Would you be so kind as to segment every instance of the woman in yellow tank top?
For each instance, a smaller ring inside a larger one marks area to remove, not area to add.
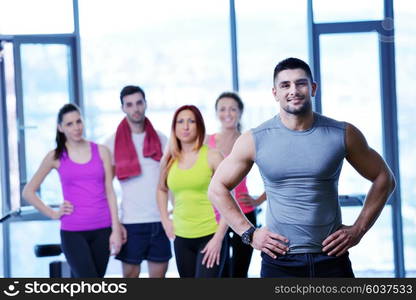
[[[169,148],[162,159],[160,181],[157,193],[157,199],[163,226],[169,238],[174,239],[174,247],[177,266],[180,277],[220,277],[225,259],[225,252],[228,248],[224,237],[228,227],[223,220],[217,225],[214,209],[207,196],[208,186],[212,176],[222,159],[222,155],[216,150],[210,149],[203,143],[205,135],[205,125],[201,114],[197,107],[189,104],[181,107],[175,112],[172,123]],[[173,195],[173,219],[169,219],[168,206],[168,196],[169,190]]]

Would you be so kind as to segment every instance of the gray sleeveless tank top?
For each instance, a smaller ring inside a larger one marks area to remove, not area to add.
[[[346,123],[337,121],[321,115],[314,112],[314,122],[311,128],[305,131],[297,131],[291,130],[284,126],[278,115],[252,130],[256,149],[255,162],[258,166],[263,180],[267,198],[266,225],[270,231],[283,235],[289,239],[289,254],[304,253],[315,253],[322,252],[322,242],[329,235],[338,229],[341,224],[341,213],[338,198],[338,181],[344,159],[346,155],[345,136]]]

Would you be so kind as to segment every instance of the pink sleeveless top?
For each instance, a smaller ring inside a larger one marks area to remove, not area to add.
[[[246,214],[251,212],[255,209],[252,205],[247,205],[240,201],[238,200],[244,197],[244,194],[248,194],[248,189],[246,183],[247,180],[245,176],[240,183],[234,188],[235,197],[237,200],[240,207],[244,214]],[[216,148],[215,136],[217,135],[213,134],[209,136],[208,145],[212,148]],[[216,217],[217,215],[217,220],[219,219],[219,215],[216,209],[215,208]]]
[[[90,142],[91,150],[91,158],[89,162],[82,164],[77,163],[72,161],[66,151],[62,155],[60,159],[60,164],[58,171],[60,178],[64,199],[73,204],[73,212],[69,215],[63,215],[61,218],[61,230],[74,231],[82,231],[99,229],[111,226],[111,217],[105,189],[105,174],[103,162],[100,157],[97,144]]]

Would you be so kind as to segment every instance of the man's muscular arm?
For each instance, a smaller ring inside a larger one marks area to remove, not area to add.
[[[368,193],[363,207],[358,217],[352,226],[347,226],[343,225],[340,229],[327,237],[323,242],[323,251],[331,255],[339,256],[343,254],[350,248],[358,244],[365,233],[370,229],[377,219],[389,197],[393,191],[395,186],[395,180],[391,171],[381,156],[376,151],[369,147],[364,136],[357,128],[348,123],[346,131],[346,140],[347,154],[346,158],[351,165],[365,178],[371,181],[372,184]]]

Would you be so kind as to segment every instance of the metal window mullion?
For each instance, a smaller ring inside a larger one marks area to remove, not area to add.
[[[71,67],[70,71],[72,72],[72,85],[73,99],[70,100],[74,102],[84,111],[83,91],[82,78],[81,50],[80,40],[79,19],[79,13],[78,0],[73,0],[73,8],[74,26],[74,30],[73,37],[71,41]]]
[[[5,68],[3,59],[0,56],[0,107],[1,121],[0,138],[1,182],[2,204],[2,216],[6,215],[11,209],[11,205],[10,176],[9,153],[7,113],[6,90]],[[11,256],[10,245],[10,226],[7,221],[2,224],[3,250],[3,276],[7,278],[11,276],[11,265],[10,260]]]
[[[324,23],[319,23],[315,24],[317,34],[329,34],[334,33],[332,34],[348,33],[369,32],[378,30],[382,21],[363,21],[361,22],[346,22]]]
[[[232,78],[233,90],[237,92],[239,91],[239,85],[238,66],[237,45],[237,36],[236,19],[235,6],[235,2],[234,0],[230,0],[230,33],[231,51],[232,73]]]
[[[396,178],[396,187],[390,199],[392,207],[392,222],[393,242],[395,273],[395,277],[405,277],[405,273],[403,235],[403,231],[401,207],[400,173],[399,164],[398,128],[397,113],[396,83],[395,66],[395,55],[394,32],[393,28],[386,32],[380,26],[379,35],[380,65],[382,108],[383,144],[384,156],[388,164]],[[385,0],[385,18],[389,18],[393,20],[393,5],[391,0]]]
[[[81,59],[80,49],[79,42],[79,38],[74,37],[70,48],[70,54],[71,52],[69,69],[70,75],[70,83],[71,91],[70,89],[71,102],[76,103],[80,107],[83,112],[84,110],[84,104],[83,97],[82,82]]]
[[[65,44],[70,45],[71,41],[71,40],[74,36],[74,34],[50,34],[46,35],[17,35],[13,37],[13,42],[18,41],[21,43],[28,43],[47,44]]]
[[[319,35],[316,30],[316,24],[314,23],[313,10],[313,5],[312,0],[308,0],[308,4],[307,7],[308,11],[307,15],[308,19],[308,28],[309,50],[309,59],[313,74],[315,82],[320,83],[320,52]],[[321,93],[321,89],[319,85],[314,98],[313,107],[314,111],[318,113],[322,113]]]
[[[74,103],[75,103],[79,106],[80,106],[78,102],[77,101],[77,95],[75,79],[76,77],[75,73],[76,69],[76,61],[74,60],[75,44],[74,40],[72,40],[71,43],[68,48],[67,64],[68,72],[68,86],[69,102]]]
[[[13,52],[14,56],[14,69],[15,83],[16,105],[17,128],[18,146],[18,151],[19,173],[19,195],[27,181],[25,143],[25,134],[24,107],[22,77],[21,50],[21,45],[20,41],[15,41],[13,46],[14,46]]]

